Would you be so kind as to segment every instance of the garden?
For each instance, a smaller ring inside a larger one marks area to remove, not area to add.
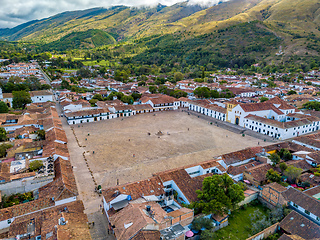
[[[21,194],[22,193],[20,193],[9,196],[4,195],[2,198],[2,202],[0,204],[0,209],[11,207],[19,204],[28,202],[34,200],[34,197],[32,192],[29,192]]]

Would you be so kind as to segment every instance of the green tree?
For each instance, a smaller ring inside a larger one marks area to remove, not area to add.
[[[287,176],[289,181],[291,182],[295,182],[297,178],[301,175],[302,171],[302,169],[295,167],[292,165],[291,165],[285,170],[284,175]]]
[[[280,161],[280,156],[276,153],[272,153],[269,157],[269,158],[273,163],[273,165],[275,165],[279,163]]]
[[[34,76],[29,76],[31,77],[27,77],[25,81],[25,83],[31,91],[40,90],[41,88],[41,84],[38,78]]]
[[[35,160],[31,162],[30,161],[29,168],[31,171],[35,171],[39,169],[39,168],[43,166],[43,162],[40,160]]]
[[[93,99],[93,98],[89,100],[89,104],[90,103],[92,107],[96,106],[96,103],[100,100],[96,99]]]
[[[204,178],[203,183],[202,190],[197,190],[196,192],[198,195],[199,201],[192,203],[190,206],[196,210],[196,212],[202,212],[206,214],[212,213],[215,214],[220,214],[227,213],[231,210],[235,208],[238,203],[245,199],[244,195],[244,191],[240,185],[234,183],[232,179],[226,174],[221,175],[213,175],[215,176]]]
[[[254,213],[250,214],[251,220],[250,228],[252,236],[253,235],[257,233],[270,226],[271,225],[271,221],[267,219],[265,215],[258,209],[257,209]]]
[[[62,80],[60,87],[62,89],[70,89],[70,85],[68,81],[64,80]]]
[[[103,101],[103,98],[101,94],[96,94],[91,98],[93,99],[97,99],[99,101]]]
[[[194,94],[200,98],[210,98],[211,94],[210,89],[207,87],[199,87],[194,90]]]
[[[288,91],[287,95],[293,95],[297,94],[297,92],[293,90],[289,90],[291,91]]]
[[[149,92],[153,94],[157,92],[157,87],[155,86],[149,86]]]
[[[204,240],[211,240],[216,238],[216,236],[215,232],[211,231],[213,230],[207,230],[207,229],[201,232],[201,238],[199,239]]]
[[[184,77],[182,73],[181,72],[178,72],[174,73],[174,81],[177,82],[183,80]]]
[[[7,133],[5,129],[4,128],[0,128],[0,141],[2,142],[7,140]]]
[[[279,152],[279,154],[280,158],[286,161],[291,160],[292,160],[293,157],[291,153],[288,149],[281,149]]]
[[[40,130],[36,131],[36,133],[37,134],[39,139],[41,140],[45,140],[45,134],[46,136],[45,130]]]
[[[24,109],[26,105],[32,102],[31,98],[29,93],[25,91],[14,91],[12,92],[13,96],[12,104],[14,109]]]
[[[194,219],[191,224],[191,229],[198,231],[199,231],[203,228],[208,229],[206,230],[211,230],[213,227],[212,220],[208,218],[200,217],[198,218],[194,218]]]
[[[280,182],[281,178],[280,174],[276,171],[272,169],[269,169],[266,175],[266,178],[272,182]]]
[[[8,113],[9,109],[6,103],[2,101],[0,101],[0,113]]]
[[[282,173],[286,170],[288,166],[287,165],[286,163],[282,162],[279,164],[279,167]]]
[[[131,96],[134,100],[135,101],[141,98],[142,95],[138,93],[135,93],[135,92],[131,94]]]
[[[311,110],[320,111],[320,102],[314,101],[310,101],[304,104],[303,105],[304,108]]]
[[[265,97],[261,97],[260,100],[260,102],[264,102],[269,100],[269,98]]]
[[[10,144],[1,144],[0,147],[0,158],[7,156],[6,155],[6,150],[12,147],[12,145]]]

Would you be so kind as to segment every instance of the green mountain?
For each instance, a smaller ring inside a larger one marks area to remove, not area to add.
[[[116,41],[113,36],[101,30],[97,29],[89,29],[91,30],[77,32],[73,32],[61,38],[60,39],[47,44],[43,45],[42,49],[46,51],[51,51],[49,50],[54,49],[58,51],[64,51],[69,49],[90,48],[100,47],[101,46],[114,44],[117,42]]]
[[[172,6],[159,5],[152,8],[131,8],[124,6],[118,6],[107,9],[97,8],[81,11],[65,12],[45,19],[28,22],[11,29],[0,29],[0,39],[14,41],[35,42],[43,45],[45,50],[65,50],[75,48],[92,48],[117,42],[136,43],[139,47],[131,51],[131,44],[126,47],[129,51],[126,57],[137,57],[143,52],[156,52],[156,49],[165,51],[168,44],[188,43],[194,48],[185,50],[186,52],[201,48],[201,51],[211,51],[217,48],[221,54],[232,54],[231,49],[238,55],[248,55],[260,57],[274,56],[281,48],[287,58],[294,55],[318,55],[320,51],[320,4],[319,0],[232,0],[210,7],[204,7],[197,5],[191,5],[187,2],[176,4]],[[266,42],[269,37],[270,42]]]

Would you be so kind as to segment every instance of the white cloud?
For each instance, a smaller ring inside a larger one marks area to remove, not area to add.
[[[0,28],[13,27],[17,25],[31,20],[45,18],[61,12],[79,10],[96,7],[107,7],[119,5],[134,6],[153,6],[159,3],[166,5],[172,5],[178,2],[182,2],[183,0],[113,0],[0,0]],[[221,1],[221,0],[189,0],[189,3],[192,4],[211,5],[216,4]],[[224,2],[229,0],[223,0]]]

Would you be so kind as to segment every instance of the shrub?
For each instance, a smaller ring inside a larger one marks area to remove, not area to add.
[[[29,168],[31,171],[35,171],[39,169],[39,168],[43,166],[43,162],[39,160],[35,160],[35,161],[30,162]]]

